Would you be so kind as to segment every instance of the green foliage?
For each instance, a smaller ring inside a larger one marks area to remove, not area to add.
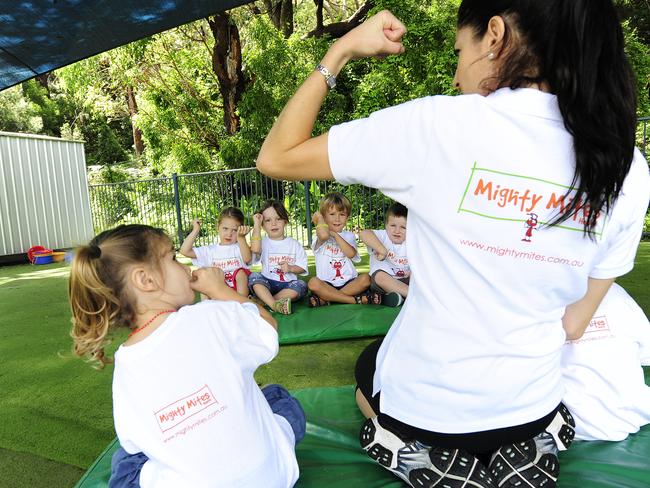
[[[223,120],[223,100],[212,65],[213,35],[205,19],[127,45],[60,69],[48,79],[48,90],[34,80],[25,83],[22,90],[8,90],[0,95],[0,130],[36,132],[85,139],[88,164],[112,165],[129,160],[146,165],[152,174],[169,174],[252,167],[264,138],[283,107],[324,54],[332,41],[325,38],[305,37],[315,26],[315,7],[313,1],[301,0],[294,4],[295,32],[287,40],[272,24],[266,14],[254,14],[247,6],[229,11],[240,32],[246,88],[237,108],[242,128],[232,136],[226,133]],[[456,14],[459,0],[436,0],[430,3],[411,0],[376,0],[371,14],[386,7],[406,22],[408,32],[404,39],[405,53],[379,61],[374,59],[350,62],[339,75],[337,89],[328,95],[314,127],[314,134],[322,133],[335,124],[368,115],[374,111],[418,97],[439,94],[454,94],[452,83],[456,60],[453,50]],[[628,52],[638,80],[639,116],[650,115],[650,102],[647,85],[650,80],[650,55],[647,43],[647,15],[642,13],[646,0],[617,0],[620,10],[630,20],[624,24]],[[133,125],[141,130],[145,148],[141,161],[134,161]],[[346,16],[343,6],[326,13],[326,23]],[[127,93],[134,93],[137,107],[127,105]]]
[[[455,19],[457,2],[450,0],[427,2],[385,0],[376,2],[375,10],[388,9],[404,20],[408,31],[404,39],[405,54],[388,58],[382,61],[372,60],[357,61],[349,74],[355,87],[353,91],[354,113],[351,118],[364,117],[377,110],[423,96],[453,93],[452,81],[456,62],[453,47],[455,40]]]
[[[46,88],[41,85],[35,80],[30,80],[22,84],[24,96],[33,103],[36,108],[36,115],[42,119],[42,128],[40,133],[56,137],[61,137],[61,128],[64,122],[63,117],[65,107],[65,103],[61,97],[51,99]]]
[[[0,131],[17,132],[38,133],[42,128],[42,121],[38,114],[38,106],[25,98],[20,87],[12,87],[0,93]]]
[[[639,116],[650,116],[650,50],[648,45],[643,44],[636,31],[630,27],[630,23],[626,21],[623,24],[626,46],[626,50],[637,79],[638,107],[638,112]]]

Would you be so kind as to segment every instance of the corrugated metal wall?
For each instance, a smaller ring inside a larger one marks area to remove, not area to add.
[[[88,241],[93,235],[92,219],[89,202],[84,147],[83,143],[35,135],[0,132],[0,256],[24,253],[32,246],[39,245],[52,249],[72,247]]]

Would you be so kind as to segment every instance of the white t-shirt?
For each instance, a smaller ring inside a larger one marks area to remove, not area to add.
[[[642,425],[650,424],[650,387],[645,384],[642,364],[650,365],[650,323],[641,309],[623,289],[615,283],[602,302],[581,339],[567,342],[562,353],[562,370],[566,388],[564,401],[576,420],[576,439],[617,441],[625,439],[630,433],[636,433]]]
[[[293,486],[299,475],[294,449],[295,438],[288,421],[273,413],[252,375],[259,365],[269,362],[278,353],[278,337],[276,331],[260,317],[255,307],[249,304],[243,306],[235,302],[204,301],[198,304],[184,307],[167,318],[163,324],[144,340],[129,346],[121,346],[115,354],[115,369],[113,381],[113,403],[115,427],[121,446],[129,453],[143,452],[149,459],[143,467],[140,478],[141,487],[176,488],[180,486],[250,488],[266,487],[283,488]]]
[[[297,266],[305,270],[300,276],[308,275],[308,265],[307,256],[303,247],[298,241],[290,237],[286,237],[281,240],[274,240],[266,237],[261,240],[261,253],[260,260],[262,264],[262,275],[269,279],[276,281],[287,282],[298,280],[296,273],[283,273],[279,264],[287,260],[292,265]]]
[[[381,390],[381,411],[405,423],[435,432],[466,433],[523,424],[545,416],[561,402],[563,394],[560,363],[565,336],[561,321],[566,306],[583,297],[589,278],[614,278],[632,269],[650,192],[647,164],[638,149],[621,195],[609,217],[599,219],[596,242],[583,237],[580,214],[555,227],[545,228],[540,224],[551,220],[574,175],[573,139],[564,127],[556,96],[533,89],[502,89],[485,97],[474,95],[426,97],[377,112],[366,118],[333,127],[329,133],[329,161],[335,179],[344,184],[360,183],[375,188],[409,208],[407,249],[412,272],[408,298],[378,353],[374,389]]]
[[[314,236],[312,248],[314,252],[317,278],[339,287],[348,281],[359,276],[353,263],[358,263],[361,259],[358,253],[355,236],[353,232],[344,230],[339,235],[355,249],[355,256],[351,259],[346,256],[332,235],[326,242],[319,242],[317,236]]]
[[[224,273],[226,283],[232,288],[234,287],[234,272],[238,269],[242,268],[249,269],[242,256],[240,247],[238,243],[225,245],[215,244],[193,248],[197,258],[191,260],[193,265],[201,267],[216,267],[221,269]]]
[[[396,244],[391,241],[386,231],[382,229],[372,231],[378,239],[387,250],[387,254],[384,260],[378,260],[374,252],[370,252],[370,275],[380,270],[387,273],[391,276],[400,279],[409,277],[411,272],[407,255],[407,250],[406,241],[400,244]]]

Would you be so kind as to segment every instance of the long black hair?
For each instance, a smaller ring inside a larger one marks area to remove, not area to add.
[[[482,38],[486,32],[490,18],[500,15],[506,25],[506,32],[499,53],[504,60],[491,86],[517,88],[545,82],[556,96],[566,129],[573,137],[576,162],[572,185],[576,193],[562,214],[553,219],[551,226],[564,221],[585,205],[589,210],[584,222],[584,232],[592,237],[600,212],[609,210],[618,197],[634,156],[637,100],[634,75],[624,50],[624,37],[618,16],[611,0],[463,0],[458,11],[458,28],[471,27],[476,38]]]

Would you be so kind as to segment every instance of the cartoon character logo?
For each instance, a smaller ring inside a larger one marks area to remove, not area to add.
[[[406,274],[403,269],[401,269],[391,268],[395,277],[399,279],[400,278],[405,278],[406,276]]]
[[[336,261],[329,261],[336,273],[334,279],[344,279],[343,274],[342,276],[341,269],[343,268],[344,264],[343,262],[339,260],[338,261],[334,260]]]
[[[281,268],[282,267],[277,267],[272,271],[275,273],[279,275],[279,281],[284,282],[285,280],[285,275]]]
[[[233,273],[229,271],[224,273],[225,282],[230,285],[233,284],[234,284],[234,277]]]
[[[531,239],[533,231],[538,224],[538,215],[534,213],[528,213],[529,219],[525,223],[526,230],[525,237],[520,240],[527,242],[531,242]]]

